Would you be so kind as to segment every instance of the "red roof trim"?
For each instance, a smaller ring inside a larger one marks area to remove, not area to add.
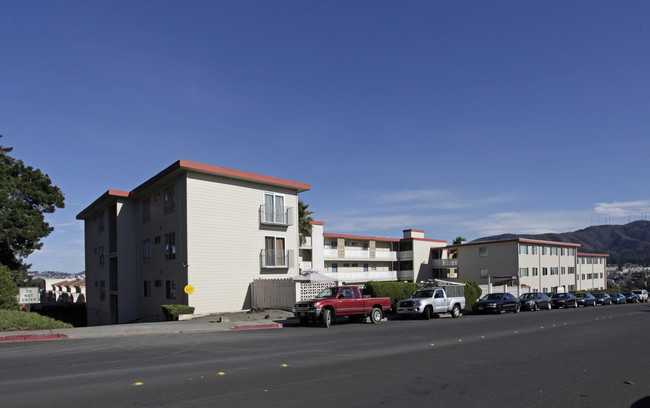
[[[323,226],[324,224],[324,222],[316,221],[312,221],[311,224],[314,225],[319,225]]]
[[[549,245],[566,246],[575,247],[579,247],[582,245],[580,244],[551,241],[535,240],[523,238],[517,238],[513,239],[501,240],[490,241],[474,242],[463,244],[448,245],[450,248],[454,247],[469,246],[490,244],[501,243],[516,242],[533,243]]]
[[[399,239],[392,238],[374,237],[364,236],[350,235],[342,234],[324,233],[323,235],[324,237],[337,238],[344,238],[353,239],[366,240],[385,241],[398,242],[401,240]]]
[[[92,203],[78,214],[75,219],[81,220],[85,219],[88,214],[91,210],[94,207],[101,202],[111,197],[120,197],[127,198],[131,195],[129,192],[118,190],[113,190],[109,189]]]
[[[586,253],[578,252],[577,255],[579,256],[583,256],[600,257],[608,257],[611,255],[607,254],[590,253]]]

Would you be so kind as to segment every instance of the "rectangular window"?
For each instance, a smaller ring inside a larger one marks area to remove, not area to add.
[[[589,280],[593,279],[592,273],[588,273],[587,276],[587,280]]]
[[[285,239],[282,237],[265,237],[265,256],[264,258],[265,262],[264,266],[269,267],[287,267],[287,262],[285,248]]]
[[[534,255],[538,255],[538,248],[540,247],[536,246],[532,246],[532,254]]]
[[[479,271],[480,278],[488,278],[488,269],[486,268],[481,268]]]
[[[165,215],[172,213],[175,211],[175,199],[174,188],[175,187],[171,186],[163,190],[165,191],[164,192],[163,199],[164,201],[163,206]]]
[[[575,254],[575,248],[568,248],[568,255],[570,256],[574,256]]]
[[[561,267],[561,274],[564,275],[566,274],[566,269],[565,267]]]
[[[167,260],[171,260],[176,258],[175,234],[175,233],[176,232],[173,232],[165,234],[165,259]]]
[[[168,299],[172,300],[176,299],[176,281],[174,280],[166,280],[166,299]]]
[[[376,264],[371,264],[370,267],[371,270],[375,270],[377,269]]]
[[[574,274],[575,272],[575,267],[568,267],[568,274]]]
[[[561,250],[561,254],[562,256],[566,256],[566,248],[562,247]]]
[[[263,218],[266,223],[287,224],[288,222],[285,211],[284,196],[271,193],[264,193]]]
[[[586,276],[583,272],[582,276],[582,280],[585,280],[586,278]]]
[[[343,268],[349,268],[350,266],[350,264],[348,263],[344,263],[343,266]]]
[[[479,256],[482,257],[487,257],[488,255],[488,247],[479,247]]]
[[[333,249],[337,249],[337,240],[332,240],[330,243],[330,248]]]
[[[520,277],[528,277],[529,275],[529,269],[527,268],[520,268]]]
[[[542,292],[544,293],[548,293],[548,288],[544,287],[543,289],[542,287]]]
[[[542,248],[542,255],[547,255],[548,253],[548,247],[544,246]]]
[[[602,272],[601,271],[600,275],[601,280],[604,276]]]
[[[547,276],[548,274],[548,269],[547,267],[543,267],[542,270],[542,274],[543,276]]]
[[[538,269],[537,267],[533,267],[532,270],[532,276],[538,276],[539,272],[538,273]]]
[[[558,275],[559,273],[559,268],[557,267],[551,267],[551,275]]]
[[[152,282],[149,280],[145,280],[143,283],[144,292],[143,295],[146,298],[151,297],[152,289]]]
[[[363,243],[363,246],[362,247],[364,251],[367,251],[369,248],[369,244],[367,243]]]
[[[366,272],[369,270],[369,264],[365,263],[367,264],[363,264],[363,271]]]
[[[524,244],[520,244],[519,247],[519,254],[522,255],[527,255],[528,253],[528,245]]]
[[[151,263],[151,241],[152,240],[148,239],[147,240],[143,240],[143,257],[142,259],[143,263]]]
[[[149,222],[151,218],[150,213],[150,199],[147,199],[142,201],[141,207],[142,217],[142,224],[147,223]]]
[[[551,255],[556,256],[558,255],[558,247],[551,247]]]
[[[99,266],[102,267],[104,266],[105,262],[105,251],[104,247],[99,247],[98,251],[99,253]]]
[[[337,263],[333,263],[331,264],[332,272],[338,272],[338,265]]]

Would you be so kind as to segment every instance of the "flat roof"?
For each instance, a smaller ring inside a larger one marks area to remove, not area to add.
[[[463,244],[459,244],[449,245],[448,248],[455,248],[465,246],[471,246],[489,244],[502,243],[513,242],[534,243],[548,245],[568,246],[573,247],[580,247],[582,244],[551,241],[538,240],[523,238],[515,238],[513,239],[509,239],[488,241],[472,242]]]

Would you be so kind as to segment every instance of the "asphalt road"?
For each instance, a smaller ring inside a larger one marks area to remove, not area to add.
[[[403,407],[411,406],[458,407],[646,407],[650,398],[650,348],[648,342],[650,331],[650,303],[573,309],[433,319],[429,321],[394,319],[377,325],[342,323],[329,328],[289,326],[282,329],[194,334],[147,335],[115,338],[0,344],[0,406],[173,407]]]

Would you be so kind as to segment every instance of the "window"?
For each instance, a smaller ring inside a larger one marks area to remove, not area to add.
[[[482,268],[479,270],[479,274],[481,278],[487,278],[489,276],[488,273],[488,269],[486,268]]]
[[[174,212],[175,208],[174,192],[174,188],[175,187],[171,186],[163,190],[165,191],[164,192],[163,197],[164,201],[163,206],[164,210],[164,214],[166,215]]]
[[[542,270],[542,274],[543,276],[547,276],[548,274],[548,269],[547,267],[543,267]]]
[[[557,267],[551,267],[551,275],[558,275],[559,271],[559,268]]]
[[[364,242],[362,246],[363,250],[366,251],[369,249],[369,244]]]
[[[574,256],[575,254],[575,248],[568,248],[568,255],[570,256]]]
[[[561,273],[562,275],[566,274],[566,269],[565,267],[561,267]]]
[[[582,280],[585,280],[586,278],[586,276],[583,272],[582,276]]]
[[[566,248],[562,247],[561,250],[561,254],[562,256],[566,256]]]
[[[332,240],[330,243],[330,248],[333,249],[337,249],[337,240]]]
[[[601,280],[604,276],[602,272],[601,271],[600,275]]]
[[[331,263],[332,272],[337,272],[338,270],[338,265],[337,263],[333,263],[332,265]]]
[[[266,236],[265,239],[265,246],[264,267],[287,267],[287,262],[285,250],[285,239],[282,237],[270,237]]]
[[[150,214],[150,201],[151,200],[147,199],[142,201],[141,207],[142,223],[147,223],[149,222],[151,217]]]
[[[537,246],[532,246],[532,255],[538,255],[538,251],[539,247]]]
[[[151,241],[152,240],[148,239],[147,240],[143,240],[143,255],[142,253],[143,258],[142,259],[143,263],[151,263]]]
[[[548,247],[544,246],[542,248],[542,255],[547,255],[548,253]]]
[[[369,270],[369,264],[365,263],[364,265],[363,263],[363,271],[366,272]]]
[[[150,297],[151,297],[152,291],[152,282],[149,280],[145,280],[143,283],[144,292],[143,295],[145,298]]]
[[[532,276],[538,276],[539,272],[538,274],[538,269],[537,267],[533,267],[532,270]]]
[[[529,269],[527,268],[520,268],[519,274],[520,272],[520,277],[528,277],[529,275]]]
[[[104,247],[99,247],[98,251],[99,253],[99,265],[100,267],[104,266],[105,262],[105,252]]]
[[[519,254],[522,255],[527,255],[528,253],[528,245],[524,244],[520,244],[519,247]]]
[[[550,247],[551,251],[551,255],[557,256],[558,254],[558,247]]]
[[[487,257],[488,255],[488,247],[479,247],[479,256],[482,257]]]
[[[544,287],[543,289],[542,287],[542,292],[544,293],[548,293],[548,288]]]
[[[371,264],[370,267],[371,270],[375,270],[377,269],[376,264]]]
[[[265,223],[287,224],[288,221],[286,216],[285,209],[285,200],[284,196],[271,193],[265,193],[264,196],[263,215],[263,219]]]
[[[593,279],[593,277],[592,273],[588,273],[587,276],[587,280],[589,280]]]
[[[575,272],[575,267],[568,267],[568,274],[574,274]]]
[[[165,259],[167,260],[171,260],[176,258],[175,236],[175,232],[173,232],[165,234]]]
[[[166,280],[166,299],[170,299],[171,300],[176,299],[176,281],[174,280]]]

